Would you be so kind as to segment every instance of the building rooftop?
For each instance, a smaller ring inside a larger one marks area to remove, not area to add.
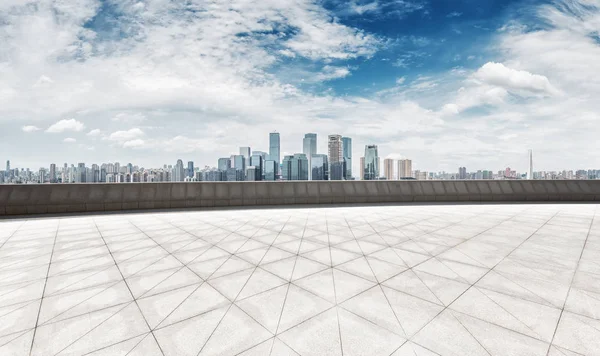
[[[392,355],[396,356],[463,355],[540,355],[563,356],[600,355],[600,210],[596,204],[542,205],[505,204],[501,205],[412,205],[315,208],[242,209],[54,217],[0,220],[0,355],[282,355]]]

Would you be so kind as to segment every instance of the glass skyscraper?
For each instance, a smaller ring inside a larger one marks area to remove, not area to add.
[[[273,181],[277,180],[278,171],[279,169],[279,165],[276,161],[272,160],[267,160],[266,162],[265,160],[264,175],[265,176],[264,180],[269,181]]]
[[[269,134],[269,155],[268,159],[277,162],[278,166],[281,161],[280,156],[280,134],[277,132],[273,132]]]
[[[295,154],[292,156],[285,156],[283,162],[282,173],[284,180],[308,180],[308,171],[309,173],[308,159],[305,154]]]
[[[352,139],[349,137],[342,137],[343,154],[343,158],[345,166],[345,179],[348,180],[352,179]]]
[[[311,160],[311,164],[312,180],[329,180],[328,163],[327,155],[323,154],[313,154]]]
[[[307,133],[304,138],[303,141],[303,153],[307,156],[308,160],[309,167],[311,167],[311,163],[312,155],[317,154],[317,134],[313,133]],[[312,179],[312,171],[309,171],[309,179]]]
[[[378,149],[377,145],[366,145],[365,149],[364,180],[373,180],[378,179],[379,175],[379,162]]]

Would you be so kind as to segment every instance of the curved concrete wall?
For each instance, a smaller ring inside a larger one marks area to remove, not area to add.
[[[573,201],[600,201],[600,180],[528,181],[470,181],[302,181],[280,182],[212,182],[176,183],[71,184],[11,185],[0,185],[0,215],[11,215],[151,209],[270,205],[406,202],[455,202],[510,201],[515,202],[538,201],[550,202]]]

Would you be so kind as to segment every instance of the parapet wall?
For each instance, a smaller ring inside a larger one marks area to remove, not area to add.
[[[209,182],[172,183],[65,184],[0,185],[0,215],[13,215],[155,209],[272,205],[366,203],[418,202],[565,202],[600,201],[600,180],[524,181],[481,181],[470,180],[466,181],[299,181],[277,182]]]

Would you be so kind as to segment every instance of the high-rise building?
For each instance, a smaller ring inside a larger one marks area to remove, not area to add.
[[[279,165],[276,161],[272,160],[267,160],[266,162],[265,160],[264,175],[264,180],[269,181],[273,181],[277,180],[278,171],[279,169]]]
[[[303,141],[303,153],[307,156],[309,164],[309,168],[310,167],[312,166],[311,162],[313,154],[317,154],[317,134],[313,133],[307,133],[304,138]],[[312,170],[310,171],[309,172],[309,179],[311,179],[312,174]]]
[[[343,157],[343,150],[342,135],[328,135],[328,152],[329,174],[330,180],[343,180],[345,171]]]
[[[342,137],[343,153],[343,158],[345,165],[346,170],[345,173],[345,179],[347,180],[351,180],[352,178],[352,139],[349,137]]]
[[[311,176],[311,180],[329,180],[328,168],[329,168],[328,162],[327,155],[323,154],[313,154],[311,161],[311,169],[312,173]]]
[[[85,163],[78,163],[76,179],[77,184],[78,183],[86,183],[87,179]]]
[[[7,160],[6,163],[6,174],[9,175],[10,173],[10,160]]]
[[[308,173],[309,169],[308,163],[308,159],[305,154],[296,153],[297,154],[285,156],[283,161],[282,174],[284,180],[308,180]]]
[[[533,164],[532,151],[530,148],[528,152],[529,156],[529,161],[527,177],[529,180],[533,179]]]
[[[91,171],[91,182],[96,183],[100,182],[100,170],[98,165],[96,164],[92,164]]]
[[[402,159],[398,161],[398,179],[409,178],[413,177],[412,176],[412,161],[409,159]]]
[[[194,177],[194,162],[192,161],[188,161],[187,172],[187,177],[191,178]]]
[[[218,170],[219,170],[226,172],[230,167],[231,169],[231,159],[229,158],[219,158],[218,161]]]
[[[261,175],[262,177],[261,171],[259,167],[252,166],[248,166],[246,170],[246,181],[257,181],[261,180]]]
[[[467,174],[466,167],[459,167],[459,170],[458,179],[465,180],[463,179],[467,179]]]
[[[242,176],[244,176],[246,171],[246,162],[247,162],[244,156],[242,155],[233,155],[231,159],[233,166],[236,170],[240,171]]]
[[[245,157],[245,162],[249,162],[251,155],[251,148],[249,147],[240,147],[239,150],[239,154]]]
[[[361,157],[360,160],[360,180],[364,180],[365,161],[365,157]]]
[[[56,164],[52,163],[51,165],[50,163],[49,176],[48,178],[50,183],[56,183]]]
[[[264,173],[264,159],[262,154],[258,153],[254,152],[256,153],[253,153],[250,159],[250,166],[254,166],[257,171],[256,175],[257,175],[258,178],[253,180],[262,180],[262,177]]]
[[[378,150],[377,145],[365,145],[365,155],[364,180],[375,180],[379,178],[379,161]]]
[[[176,164],[173,168],[173,172],[172,174],[174,183],[175,182],[183,182],[185,179],[185,170],[182,159],[178,159]]]
[[[384,159],[384,175],[386,179],[390,180],[394,179],[394,159],[391,159],[387,158],[389,159]]]
[[[277,162],[277,166],[281,162],[280,155],[280,134],[277,132],[273,132],[269,134],[269,155],[268,159]]]
[[[38,177],[38,183],[45,183],[45,170],[44,168],[40,168],[39,170]]]

